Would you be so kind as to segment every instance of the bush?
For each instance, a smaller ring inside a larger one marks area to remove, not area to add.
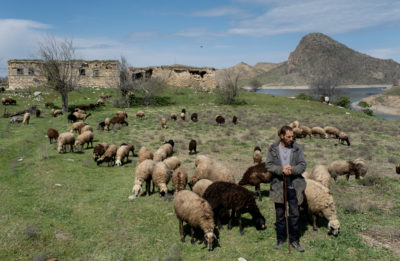
[[[374,115],[373,110],[372,110],[368,108],[363,110],[362,111],[369,116],[373,116]]]
[[[349,97],[341,96],[343,97],[341,97],[334,103],[335,105],[343,107],[349,109],[351,108],[351,103]]]
[[[369,108],[372,106],[370,105],[366,102],[365,101],[361,101],[358,103],[358,107],[359,106],[363,108]]]
[[[299,93],[296,97],[296,99],[305,100],[313,100],[313,97],[305,93]]]
[[[249,85],[251,89],[251,91],[256,92],[262,85],[260,81],[256,79],[254,79],[250,81]]]

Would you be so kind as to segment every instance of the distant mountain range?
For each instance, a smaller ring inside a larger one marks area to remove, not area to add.
[[[241,73],[242,84],[245,84],[255,79],[261,83],[267,85],[309,85],[313,80],[328,74],[338,78],[341,85],[358,84],[389,84],[396,83],[400,78],[400,64],[390,59],[386,60],[376,58],[357,52],[321,33],[312,33],[303,37],[294,51],[290,53],[288,61],[276,64],[272,63],[258,63],[254,67],[244,63],[240,63],[224,70],[231,70]]]

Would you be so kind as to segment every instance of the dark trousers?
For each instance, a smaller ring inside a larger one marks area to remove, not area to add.
[[[296,195],[296,191],[293,189],[288,189],[287,192],[288,197],[289,213],[289,238],[291,242],[299,241],[299,220],[300,214]],[[286,228],[285,209],[285,205],[280,203],[275,203],[276,217],[276,223],[277,241],[285,241],[287,238]]]

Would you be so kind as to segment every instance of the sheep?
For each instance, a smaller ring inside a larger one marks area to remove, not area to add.
[[[76,116],[71,112],[67,117],[68,121],[69,122],[73,122],[73,123],[77,121],[78,120]]]
[[[339,138],[339,133],[340,133],[339,129],[338,129],[335,127],[330,126],[326,126],[324,129],[324,130],[329,137],[332,135],[336,138]]]
[[[16,100],[11,98],[11,97],[7,98],[2,98],[2,104],[5,105],[16,105]]]
[[[238,184],[242,186],[248,185],[252,185],[255,186],[256,194],[258,195],[259,201],[262,201],[262,197],[260,189],[260,184],[263,183],[270,183],[272,178],[272,174],[266,170],[265,163],[266,162],[259,162],[259,163],[253,166],[249,167],[243,175],[241,180],[240,180]]]
[[[175,121],[177,120],[177,115],[175,113],[171,113],[170,118]]]
[[[349,136],[345,133],[341,131],[339,133],[339,142],[342,144],[344,144],[344,141],[346,141],[347,145],[350,146]]]
[[[107,149],[103,155],[97,160],[97,165],[99,165],[105,161],[108,162],[108,166],[113,165],[115,160],[115,156],[117,151],[117,146],[113,144],[111,144]]]
[[[75,107],[74,112],[76,112],[82,114],[86,114],[86,111],[82,109]]]
[[[45,105],[46,108],[50,107],[54,107],[54,103],[52,102],[46,102]]]
[[[19,116],[14,116],[10,119],[9,123],[11,124],[16,123],[22,123],[23,121],[23,117]]]
[[[116,116],[112,117],[110,121],[110,125],[112,124],[114,128],[115,123],[116,124],[122,124],[120,125],[125,124],[127,126],[129,125],[128,122],[126,122],[124,117],[123,117]]]
[[[77,139],[74,144],[74,146],[76,149],[79,144],[81,147],[80,151],[82,151],[85,144],[87,144],[86,150],[87,149],[89,148],[89,144],[90,142],[92,148],[93,146],[93,132],[89,131],[88,131],[81,133],[77,138]]]
[[[81,134],[87,131],[93,132],[93,127],[89,125],[86,125],[82,127],[83,128],[78,129],[78,133]]]
[[[111,122],[110,118],[105,118],[105,120],[104,121],[99,123],[98,126],[98,130],[105,130],[109,131],[110,122]]]
[[[5,105],[6,105],[6,100],[3,96],[1,99],[2,104]]]
[[[40,109],[36,109],[35,114],[37,119],[38,118],[39,118],[42,112]]]
[[[189,143],[189,155],[194,154],[196,154],[197,153],[196,148],[197,148],[197,144],[196,140],[194,140],[192,139]]]
[[[399,174],[400,174],[400,163],[397,167],[396,165],[396,173]]]
[[[328,170],[327,166],[323,165],[316,165],[311,171],[309,174],[304,175],[304,173],[303,172],[303,177],[314,180],[320,183],[324,186],[330,190],[331,186],[331,178],[332,178]]]
[[[289,125],[292,129],[297,128],[299,128],[300,124],[299,125],[299,121],[295,120],[295,121],[289,124]]]
[[[141,186],[143,182],[146,182],[146,195],[149,196],[150,188],[150,183],[152,178],[152,174],[155,164],[156,163],[152,160],[149,159],[145,160],[136,166],[135,170],[135,174],[134,185],[132,189],[133,196],[132,194],[129,198],[129,199],[133,199],[140,195],[142,191],[142,187]]]
[[[115,162],[117,166],[121,166],[124,160],[125,157],[127,162],[129,157],[129,153],[131,150],[133,155],[134,151],[134,146],[132,143],[128,143],[125,145],[123,145],[117,150],[116,155],[116,162]]]
[[[167,127],[166,124],[167,123],[165,118],[161,118],[161,126],[162,128],[166,128]]]
[[[170,157],[161,162],[157,162],[154,167],[152,174],[152,180],[155,186],[159,189],[160,195],[164,197],[166,194],[167,196],[168,190],[167,185],[171,177],[172,173],[172,171],[179,167],[181,163],[179,159],[176,157]]]
[[[329,189],[324,186],[318,182],[310,179],[306,179],[305,198],[304,203],[308,211],[309,217],[312,217],[313,229],[315,231],[317,231],[316,221],[317,215],[321,215],[325,217],[329,222],[328,224],[329,234],[333,234],[334,236],[338,236],[340,228],[340,223],[337,218],[337,214],[335,206],[332,195],[330,193]]]
[[[342,160],[337,160],[333,162],[329,165],[328,170],[330,174],[334,179],[336,181],[338,176],[342,175],[346,175],[346,179],[349,180],[350,175],[355,175],[355,178],[358,179],[365,176],[367,172],[368,168],[364,160],[360,159],[356,159],[354,162]]]
[[[241,214],[249,212],[252,216],[255,225],[257,230],[262,230],[266,229],[265,223],[265,219],[260,212],[255,200],[253,193],[245,188],[233,183],[228,182],[218,181],[209,185],[202,197],[209,202],[213,210],[215,219],[219,229],[222,229],[222,225],[220,219],[220,213],[231,209],[231,213],[228,224],[228,230],[232,229],[232,220],[236,212],[239,223],[240,234],[244,235],[241,217]]]
[[[142,146],[144,147],[141,147],[138,153],[138,162],[139,164],[144,161],[144,160],[149,159],[153,160],[153,153],[149,151],[146,147]]]
[[[201,197],[202,197],[205,191],[208,187],[210,185],[213,183],[211,180],[205,179],[201,179],[193,186],[192,191]]]
[[[75,142],[75,138],[73,133],[67,132],[65,133],[61,133],[57,139],[58,146],[57,150],[60,154],[62,150],[63,151],[66,152],[66,145],[70,145],[70,151],[73,152],[73,146]]]
[[[62,110],[58,109],[57,110],[53,109],[51,109],[51,115],[52,113],[53,117],[57,117],[59,115],[63,115],[63,114]]]
[[[297,127],[293,128],[294,139],[295,138],[302,138],[304,137],[303,132],[303,130]]]
[[[238,120],[237,116],[233,116],[232,121],[233,124],[236,125]]]
[[[215,119],[218,125],[219,124],[220,125],[225,123],[225,120],[223,116],[219,115],[217,115]]]
[[[72,124],[71,127],[70,132],[73,133],[74,131],[78,131],[76,132],[80,133],[79,130],[88,124],[84,122],[76,122]]]
[[[143,111],[139,111],[136,113],[136,117],[142,119],[146,116],[145,115]]]
[[[165,160],[166,158],[171,156],[173,152],[173,148],[171,144],[169,143],[164,143],[154,154],[154,161],[159,162]]]
[[[23,122],[22,123],[30,124],[29,123],[30,117],[30,113],[28,112],[26,112],[23,117]]]
[[[305,137],[309,136],[310,140],[312,137],[312,131],[309,127],[305,126],[300,126],[300,128],[302,131],[302,135]]]
[[[187,172],[182,168],[180,167],[176,169],[175,169],[172,175],[172,183],[175,190],[174,193],[175,194],[179,191],[184,190],[187,184],[188,178]]]
[[[98,144],[94,147],[93,152],[93,158],[96,163],[97,161],[97,159],[103,155],[109,146],[107,143],[103,142]]]
[[[191,243],[194,244],[194,227],[199,227],[203,230],[205,242],[209,251],[212,251],[213,247],[213,241],[218,239],[217,238],[213,231],[214,231],[215,224],[213,218],[213,212],[211,207],[209,203],[191,191],[184,190],[177,193],[176,194],[173,201],[175,213],[179,222],[179,231],[181,238],[181,242],[185,241],[184,237],[183,221],[187,222],[191,228]]]
[[[258,146],[257,145],[254,149],[253,154],[253,163],[257,164],[261,163],[262,159],[261,148]]]
[[[100,105],[104,105],[105,103],[103,99],[99,98],[96,103],[96,104],[100,106]]]
[[[210,159],[203,155],[198,155],[195,161],[196,168],[189,182],[189,186],[192,188],[197,181],[204,178],[208,179],[212,181],[223,181],[235,183],[235,179],[230,170],[220,163]]]
[[[128,114],[124,111],[117,111],[116,114],[117,116],[125,118],[128,118]]]
[[[323,128],[319,127],[313,127],[311,130],[312,134],[315,135],[319,135],[321,139],[322,138],[328,138],[328,136]]]
[[[181,112],[180,115],[181,120],[184,120],[185,122],[185,112]]]
[[[197,122],[198,120],[198,114],[196,113],[192,113],[191,115],[191,119],[193,122]]]
[[[110,95],[105,95],[104,92],[102,92],[99,97],[102,99],[104,99],[104,100],[113,97]]]
[[[52,140],[53,138],[56,142],[58,138],[59,136],[59,135],[58,131],[52,128],[50,128],[49,130],[48,128],[47,135],[49,139],[50,144],[52,144]]]
[[[0,92],[5,92],[5,88],[4,87],[0,87]]]
[[[77,120],[86,120],[90,115],[91,117],[91,113],[87,114],[76,112],[71,113],[76,117]]]
[[[181,111],[182,113],[186,113],[186,109],[184,107]]]

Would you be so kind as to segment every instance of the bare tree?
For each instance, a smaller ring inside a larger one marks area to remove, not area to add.
[[[256,92],[262,85],[260,81],[256,79],[254,79],[250,81],[249,85],[251,89],[251,91]]]
[[[319,96],[321,96],[319,95],[332,97],[336,92],[336,89],[339,84],[339,78],[332,74],[330,74],[326,73],[328,74],[323,74],[311,81],[310,88],[314,94]]]
[[[68,94],[76,88],[79,75],[79,71],[76,65],[75,49],[71,40],[66,39],[61,41],[49,36],[43,42],[39,42],[39,54],[42,60],[41,69],[43,75],[47,80],[47,86],[55,90],[61,95],[62,101],[62,108],[64,112],[68,112]]]
[[[120,84],[119,88],[121,92],[122,97],[125,99],[129,91],[133,91],[134,87],[133,80],[131,76],[131,74],[129,70],[130,65],[128,63],[125,57],[123,56],[121,56],[120,67]]]
[[[217,87],[216,85],[215,93],[217,97],[217,101],[222,104],[231,104],[234,99],[237,95],[239,89],[238,82],[240,78],[240,73],[232,70],[224,70],[218,75],[217,76]]]

